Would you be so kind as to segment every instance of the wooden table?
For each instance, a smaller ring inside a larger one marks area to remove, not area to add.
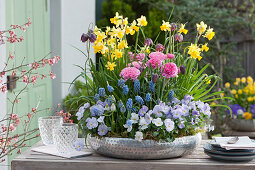
[[[18,157],[12,161],[12,170],[76,170],[154,170],[171,169],[185,170],[189,169],[196,170],[194,169],[205,170],[221,170],[236,169],[255,170],[255,160],[248,162],[224,162],[212,160],[208,156],[204,154],[203,150],[203,146],[208,140],[203,140],[201,144],[193,154],[185,157],[179,158],[159,160],[128,160],[111,158],[102,156],[95,153],[93,155],[85,157],[73,159],[66,159],[62,158],[39,153],[33,152],[30,149],[22,154]],[[38,143],[37,146],[42,144]]]

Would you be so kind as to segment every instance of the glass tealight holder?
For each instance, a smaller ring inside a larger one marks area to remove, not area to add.
[[[44,145],[49,145],[54,144],[53,137],[53,129],[55,129],[60,126],[63,122],[63,118],[60,116],[49,116],[45,117],[40,117],[38,120],[39,127],[40,133],[41,138]]]
[[[53,130],[53,133],[54,143],[59,154],[62,155],[68,155],[75,151],[74,144],[76,140],[77,142],[78,136],[78,126],[77,124],[69,123],[63,123],[61,126]]]

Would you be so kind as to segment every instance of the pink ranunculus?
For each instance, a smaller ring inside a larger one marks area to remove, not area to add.
[[[120,77],[122,77],[125,81],[129,79],[133,80],[134,81],[137,79],[140,74],[140,70],[134,67],[127,67],[123,69],[120,73]]]
[[[133,61],[134,55],[132,52],[128,52],[130,59],[130,61]]]
[[[164,64],[161,68],[162,76],[166,78],[176,77],[178,73],[178,68],[175,63],[171,63],[173,62]]]
[[[154,58],[158,59],[162,61],[166,59],[168,57],[166,55],[161,52],[153,52],[149,54],[149,58]]]
[[[141,61],[144,60],[145,56],[145,54],[143,53],[139,53],[139,54],[135,56],[135,60],[137,61]]]
[[[172,54],[168,53],[167,56],[168,59],[174,59],[175,58],[174,54]]]
[[[132,66],[138,69],[141,69],[139,68],[144,67],[142,62],[138,61],[137,63],[137,61],[133,61],[133,62],[128,64],[129,67],[133,67]]]
[[[147,66],[150,67],[150,64],[152,68],[156,69],[156,68],[161,66],[162,65],[162,61],[161,60],[156,58],[156,57],[152,58],[151,59],[147,61]]]

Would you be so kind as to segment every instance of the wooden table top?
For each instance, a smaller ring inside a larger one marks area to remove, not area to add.
[[[209,140],[203,140],[200,146],[190,155],[181,158],[177,158],[158,160],[130,160],[118,159],[107,157],[102,156],[95,153],[92,155],[84,157],[72,159],[68,159],[35,152],[32,152],[30,148],[25,152],[12,161],[12,170],[63,170],[127,170],[148,170],[177,169],[186,170],[190,169],[195,170],[195,169],[204,170],[204,169],[209,170],[230,170],[236,169],[255,170],[255,160],[248,162],[227,162],[217,161],[209,158],[203,151],[203,145]],[[39,143],[33,147],[35,147],[43,144]]]

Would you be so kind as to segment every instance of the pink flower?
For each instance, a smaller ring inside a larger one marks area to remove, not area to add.
[[[14,55],[11,54],[11,52],[9,52],[9,57],[12,59],[14,59]]]
[[[52,80],[56,78],[56,76],[51,70],[50,72],[50,76]]]
[[[4,93],[7,93],[7,86],[5,85],[1,87],[0,90],[1,91]]]
[[[166,63],[168,64],[164,64],[161,68],[162,76],[166,78],[176,77],[178,73],[178,69],[175,63]]]
[[[133,62],[128,64],[129,67],[133,66],[134,67],[138,69],[140,69],[142,67],[143,63],[139,61],[137,62],[138,61],[133,61]],[[143,65],[143,67],[144,67],[144,66]]]
[[[168,57],[166,55],[161,52],[153,52],[149,54],[149,58],[154,58],[158,59],[162,61],[166,59]]]
[[[10,127],[11,132],[12,131],[15,131],[16,129],[16,128],[11,122]]]
[[[123,77],[125,81],[129,79],[133,80],[134,82],[140,74],[140,70],[134,67],[127,67],[123,69],[120,73],[120,77]]]
[[[128,52],[130,59],[130,61],[133,61],[134,55],[132,52]]]
[[[145,56],[145,54],[143,53],[138,53],[140,54],[136,55],[135,59],[136,61],[140,61],[144,60]]]
[[[147,66],[150,67],[150,64],[152,68],[156,69],[156,68],[161,66],[162,65],[162,61],[161,60],[156,58],[156,57],[152,58],[151,59],[147,61]]]
[[[174,59],[175,58],[174,54],[172,54],[168,53],[167,56],[168,59]]]

